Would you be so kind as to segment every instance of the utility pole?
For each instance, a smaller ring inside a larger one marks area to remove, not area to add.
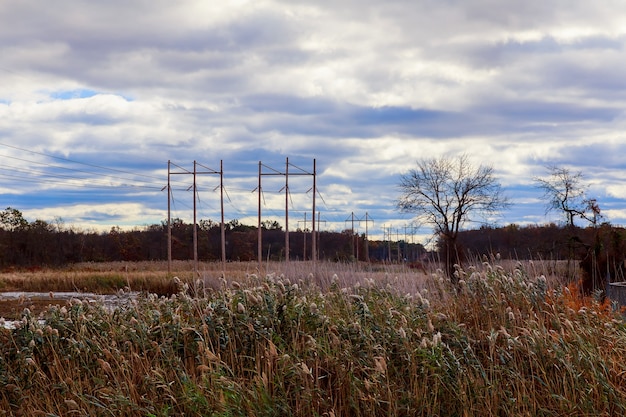
[[[346,222],[351,221],[351,236],[352,254],[352,258],[355,259],[355,254],[356,254],[357,258],[356,260],[358,260],[358,254],[359,253],[355,253],[355,244],[354,227],[355,216],[354,212],[351,212],[351,215],[344,221]],[[358,238],[357,241],[358,243]]]
[[[303,223],[304,225],[302,230],[303,234],[303,260],[306,261],[307,255],[307,240],[306,236],[307,226],[307,213],[305,210],[304,215],[304,219]],[[311,222],[314,224],[314,221]],[[301,221],[297,222],[300,223],[300,222]]]
[[[286,158],[285,169],[284,173],[263,164],[259,160],[259,182],[257,188],[259,194],[258,201],[258,254],[259,270],[262,262],[262,244],[261,221],[261,209],[262,187],[261,181],[262,176],[271,175],[275,176],[280,175],[285,175],[285,185],[281,191],[285,189],[285,261],[288,262],[290,257],[289,250],[289,201],[290,197],[289,190],[289,175],[309,175],[313,176],[313,210],[315,210],[316,176],[315,165],[316,163],[314,158],[313,163],[314,168],[313,173],[304,170],[289,162],[289,158]],[[289,168],[290,166],[299,170],[301,172],[289,173]],[[267,168],[272,172],[263,172],[263,167]]]
[[[411,226],[411,249],[412,247],[411,253],[412,259],[413,261],[417,261],[417,256],[416,249],[414,241],[415,231],[415,227],[413,226]]]
[[[407,227],[408,227],[405,223],[404,228],[404,258],[408,260],[406,261],[410,261],[410,246],[408,245],[407,234]]]
[[[220,174],[220,185],[221,191],[220,195],[221,203],[221,239],[222,261],[225,270],[225,243],[224,220],[223,189],[223,164],[221,160],[220,165],[220,171],[216,171],[201,164],[194,160],[193,163],[193,172],[174,164],[168,159],[168,219],[167,223],[168,227],[168,273],[171,273],[172,255],[172,236],[171,213],[171,175],[186,174],[193,175],[193,182],[191,187],[187,188],[187,190],[193,189],[193,245],[194,267],[194,274],[197,275],[198,271],[198,263],[197,212],[197,175],[204,174]],[[173,165],[182,171],[172,172],[171,167]],[[207,169],[207,171],[197,171],[197,165]]]
[[[197,182],[196,184],[197,170],[196,168],[197,164],[195,160],[193,162],[193,217],[193,241],[194,263],[194,281],[197,276],[198,272],[198,250],[197,227],[197,209],[196,205],[197,197]]]
[[[171,183],[171,175],[180,175],[193,174],[190,171],[175,164],[168,160],[168,182],[167,186],[168,190],[168,218],[167,222],[168,228],[168,274],[171,273],[172,267],[172,235],[171,212],[171,198],[172,194]],[[173,165],[183,172],[172,172],[171,167]]]
[[[402,260],[401,255],[401,251],[399,237],[399,230],[400,229],[396,228],[396,235],[397,249],[398,263],[401,263]]]
[[[367,212],[366,211],[365,218],[365,226],[366,230],[365,235],[365,242],[366,260],[369,264],[370,259],[369,254],[369,246],[368,227],[368,223],[371,221],[373,224],[373,220],[369,217]]]
[[[220,178],[220,182],[221,220],[220,224],[221,244],[221,255],[223,267],[224,278],[225,278],[226,268],[226,260],[225,237],[225,232],[224,209],[224,195],[223,172],[223,160],[220,160],[220,172],[219,170]]]
[[[261,273],[262,257],[262,230],[261,211],[262,189],[261,181],[262,175],[262,164],[259,160],[258,171],[258,184],[257,188],[258,192],[258,224],[257,237],[258,243],[257,248],[258,270],[259,274]]]
[[[311,257],[313,262],[314,270],[315,275],[317,271],[317,255],[316,233],[315,222],[316,200],[316,192],[317,194],[316,185],[316,159],[313,159],[313,178],[312,201],[312,218],[311,216],[312,224],[312,242]],[[319,224],[318,227],[319,230]]]
[[[320,239],[320,232],[319,234],[320,228],[320,222],[323,221],[325,225],[326,224],[326,220],[321,220],[321,214],[318,210],[317,217],[317,239],[314,238],[313,241],[317,241],[317,245],[314,250],[316,252],[315,259],[319,260]],[[315,224],[315,219],[313,219],[313,224]]]
[[[258,185],[256,190],[258,191],[258,246],[257,250],[258,264],[259,274],[261,270],[263,256],[262,251],[262,211],[261,207],[262,199],[262,176],[278,176],[286,174],[265,165],[259,160],[258,177]],[[264,167],[272,171],[270,172],[263,173],[263,167]]]
[[[313,159],[313,172],[309,172],[289,162],[289,158],[286,158],[285,181],[285,192],[286,194],[285,199],[286,209],[285,207],[286,219],[286,226],[285,237],[286,241],[285,245],[286,261],[289,262],[289,240],[288,217],[288,209],[290,196],[289,191],[289,186],[288,179],[289,175],[293,175],[300,176],[304,175],[313,177],[313,185],[312,189],[313,193],[312,198],[312,211],[314,216],[315,210],[316,184],[316,161],[317,160]],[[289,173],[289,168],[290,166],[297,169],[299,171],[294,173],[295,172]],[[314,225],[313,227],[313,234],[315,234]]]
[[[287,264],[290,260],[290,253],[289,230],[289,187],[288,183],[289,171],[289,162],[288,157],[286,157],[285,180],[285,188],[284,186],[285,192],[285,261]]]
[[[391,226],[389,226],[388,229],[388,258],[390,264],[392,262],[391,245]]]
[[[167,248],[168,270],[168,275],[172,274],[171,273],[172,253],[171,242],[172,238],[171,223],[171,188],[170,175],[171,177],[170,168],[171,162],[172,161],[168,160],[168,166],[167,191],[168,196],[167,209],[168,214],[167,219],[168,243]]]
[[[197,225],[196,218],[196,208],[197,188],[196,175],[203,175],[220,174],[220,196],[221,218],[220,223],[221,245],[221,255],[224,273],[225,271],[225,247],[224,214],[224,207],[223,194],[224,190],[223,183],[223,160],[220,160],[220,170],[218,171],[203,165],[194,161],[194,240],[194,255],[195,273],[198,273],[197,267],[198,261]],[[206,171],[197,171],[197,166],[203,167]]]

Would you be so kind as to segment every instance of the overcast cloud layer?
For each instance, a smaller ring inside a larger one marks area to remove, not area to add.
[[[264,163],[263,172],[285,171],[285,158],[290,158],[290,172],[311,172],[316,158],[322,230],[349,228],[351,213],[362,219],[368,212],[370,233],[381,236],[384,224],[403,233],[412,217],[394,210],[399,175],[414,167],[418,158],[467,153],[476,164],[492,165],[513,205],[495,223],[544,223],[558,218],[546,215],[541,192],[534,187],[532,177],[544,175],[547,164],[567,167],[585,174],[608,222],[626,224],[625,118],[626,86],[626,3],[620,0],[584,1],[504,1],[364,0],[302,1],[110,0],[105,2],[6,0],[0,1],[0,206],[20,209],[29,219],[58,220],[77,227],[98,229],[159,223],[167,217],[167,160],[176,164],[173,171],[192,170],[194,160],[215,171],[223,160],[227,218],[256,225],[259,160]],[[312,176],[290,176],[290,229],[304,226],[304,211],[310,211]],[[199,176],[199,218],[219,219],[219,175]],[[263,177],[263,216],[280,220],[284,215],[284,177]],[[176,175],[173,181],[173,216],[191,220],[191,175]],[[366,222],[356,223],[362,233]]]

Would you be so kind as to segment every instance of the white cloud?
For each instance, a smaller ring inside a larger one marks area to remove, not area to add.
[[[164,169],[168,159],[189,167],[194,159],[210,165],[224,158],[227,189],[232,188],[227,216],[255,221],[257,161],[281,168],[286,156],[308,170],[312,159],[317,158],[320,187],[327,204],[319,204],[339,227],[350,211],[375,213],[379,221],[400,226],[408,219],[393,209],[398,174],[414,167],[416,159],[465,153],[474,161],[493,166],[505,187],[515,193],[517,205],[506,216],[507,221],[520,223],[545,219],[531,180],[551,163],[576,167],[588,174],[599,197],[610,199],[612,220],[626,219],[617,206],[626,202],[626,193],[622,191],[624,106],[626,102],[623,51],[626,40],[626,3],[616,0],[602,2],[560,1],[497,2],[482,0],[462,2],[392,1],[222,1],[111,1],[92,4],[69,0],[49,2],[11,1],[0,3],[3,24],[0,28],[0,71],[4,82],[0,97],[0,142],[25,150],[0,147],[0,162],[26,168],[12,173],[0,169],[5,201],[54,216],[56,207],[79,207],[65,212],[68,223],[93,224],[80,214],[101,207],[100,215],[116,206],[127,207],[114,217],[127,225],[164,211],[164,200],[158,189],[165,181]],[[112,191],[92,189],[100,172],[98,165],[131,173],[132,181],[157,191],[142,190],[141,202],[129,203],[134,191],[120,189],[128,174],[105,172]],[[267,195],[268,216],[283,212],[284,194]],[[86,170],[71,181],[54,177],[60,171],[51,164]],[[295,196],[296,210],[307,206],[307,194]],[[91,91],[89,95],[58,98],[61,93]],[[180,215],[188,216],[189,209],[181,193]],[[82,166],[42,154],[83,162]]]
[[[115,226],[119,226],[124,229],[131,229],[142,225],[157,224],[162,220],[167,219],[167,211],[147,207],[139,203],[111,203],[93,205],[87,204],[63,205],[38,209],[23,210],[24,216],[31,221],[38,219],[53,223],[59,220],[69,226],[77,227],[84,230],[91,230],[106,231]]]

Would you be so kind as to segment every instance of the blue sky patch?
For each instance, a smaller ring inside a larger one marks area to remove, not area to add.
[[[49,95],[52,99],[59,100],[66,100],[81,99],[93,97],[102,94],[113,94],[118,96],[129,102],[135,101],[134,99],[127,95],[116,93],[111,93],[103,92],[85,88],[85,89],[64,90],[52,91]]]
[[[74,90],[64,90],[53,92],[50,95],[51,98],[61,100],[69,100],[74,99],[87,98],[92,97],[100,93],[90,89],[76,89]]]

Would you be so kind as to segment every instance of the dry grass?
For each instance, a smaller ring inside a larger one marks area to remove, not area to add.
[[[175,275],[184,282],[192,284],[199,279],[208,287],[219,288],[219,278],[224,277],[228,280],[244,280],[251,275],[282,274],[291,278],[311,280],[322,289],[328,288],[334,274],[341,280],[343,285],[350,286],[367,278],[379,280],[393,277],[400,292],[414,292],[420,289],[421,281],[426,275],[437,272],[439,265],[433,264],[425,264],[425,270],[411,269],[406,265],[398,264],[336,263],[332,262],[294,262],[286,263],[276,262],[262,263],[260,267],[257,262],[198,263],[197,274],[194,273],[194,264],[190,261],[173,261],[171,273],[167,273],[168,267],[167,262],[155,261],[153,262],[127,262],[81,263],[70,265],[64,268],[14,271],[0,273],[0,291],[12,291],[59,292],[64,291],[87,292],[102,294],[112,294],[121,289],[140,291],[162,295],[170,295],[179,291],[172,283],[172,279]],[[521,264],[528,273],[535,276],[543,275],[553,282],[562,281],[561,277],[565,276],[566,261],[526,261],[522,263],[516,261],[492,259],[489,261],[510,270]],[[482,260],[475,260],[473,264],[482,264]]]
[[[500,264],[496,260],[458,271],[460,282],[457,288],[437,272],[427,275],[395,266],[379,266],[370,271],[352,266],[319,264],[316,271],[304,264],[266,265],[264,271],[242,265],[224,278],[216,271],[201,270],[206,275],[175,280],[179,292],[169,297],[145,295],[114,311],[98,304],[75,301],[68,306],[52,306],[40,318],[26,310],[16,329],[0,331],[0,415],[93,415],[140,416],[192,415],[233,416],[472,416],[501,416],[624,415],[626,411],[626,327],[608,303],[580,297],[574,286],[540,274],[541,264]]]

